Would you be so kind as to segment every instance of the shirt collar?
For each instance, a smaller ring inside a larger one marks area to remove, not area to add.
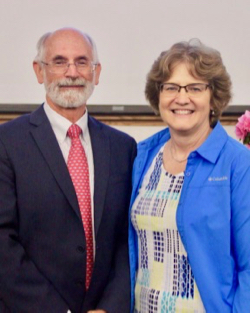
[[[67,132],[69,128],[72,124],[68,119],[59,114],[50,107],[46,101],[44,104],[44,110],[49,120],[58,142],[62,142],[66,139],[67,135]],[[85,114],[75,123],[82,129],[82,134],[84,141],[87,137],[86,135],[88,132],[88,113],[86,108]]]
[[[204,142],[196,151],[204,158],[213,163],[215,163],[223,147],[227,141],[228,140],[228,136],[226,132],[219,121],[217,123],[208,137]]]
[[[228,136],[225,130],[222,126],[220,122],[217,123],[207,138],[200,147],[197,148],[194,152],[198,153],[202,157],[212,163],[215,163],[223,147],[228,140]],[[166,143],[170,138],[169,128],[166,128],[158,133],[138,143],[138,148],[143,154],[147,151],[156,148],[154,147],[159,147]]]

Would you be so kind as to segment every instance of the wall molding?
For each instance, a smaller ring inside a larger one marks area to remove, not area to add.
[[[90,114],[99,120],[109,125],[138,126],[159,126],[164,125],[160,117],[156,115],[151,108],[147,105],[89,105],[88,110]],[[12,120],[17,117],[24,114],[29,113],[33,111],[40,106],[37,104],[0,104],[0,123],[3,123]],[[246,110],[250,110],[250,105],[230,105],[223,113],[220,120],[223,125],[234,125],[237,123],[238,119]]]

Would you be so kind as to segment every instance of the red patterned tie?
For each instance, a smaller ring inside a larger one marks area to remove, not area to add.
[[[67,133],[71,140],[71,147],[70,149],[67,163],[69,171],[76,193],[80,209],[83,224],[85,233],[87,252],[86,279],[86,288],[88,289],[90,283],[93,267],[93,238],[92,229],[91,206],[90,186],[88,165],[86,155],[84,149],[82,145],[79,137],[82,131],[78,125],[74,124],[69,127],[68,133]]]

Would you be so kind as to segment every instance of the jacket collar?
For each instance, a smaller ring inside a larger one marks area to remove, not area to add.
[[[108,178],[110,174],[110,140],[108,136],[103,128],[103,124],[97,121],[93,118],[89,116],[88,119],[88,125],[93,153],[94,165],[94,216],[95,234],[96,236],[100,225],[104,207],[106,191],[108,186]]]
[[[62,191],[65,195],[78,217],[81,218],[77,199],[71,179],[65,162],[61,151],[49,121],[44,111],[43,106],[41,106],[30,115],[30,123],[35,126],[31,130],[30,132],[41,153],[42,154],[50,169],[52,174],[57,182]]]
[[[30,123],[35,126],[30,132],[33,137],[45,160],[50,168],[52,174],[74,210],[79,218],[81,218],[77,199],[73,185],[66,164],[64,160],[59,146],[51,126],[42,106],[30,115]],[[103,129],[103,125],[90,116],[88,118],[88,125],[93,152],[94,164],[94,214],[95,236],[99,228],[103,211],[108,180],[110,168],[110,145],[109,138],[105,133]]]

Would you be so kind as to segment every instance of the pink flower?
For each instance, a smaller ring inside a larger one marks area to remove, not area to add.
[[[250,149],[250,111],[246,111],[238,120],[238,122],[236,125],[235,130],[236,137],[243,141],[244,145],[245,143]]]

